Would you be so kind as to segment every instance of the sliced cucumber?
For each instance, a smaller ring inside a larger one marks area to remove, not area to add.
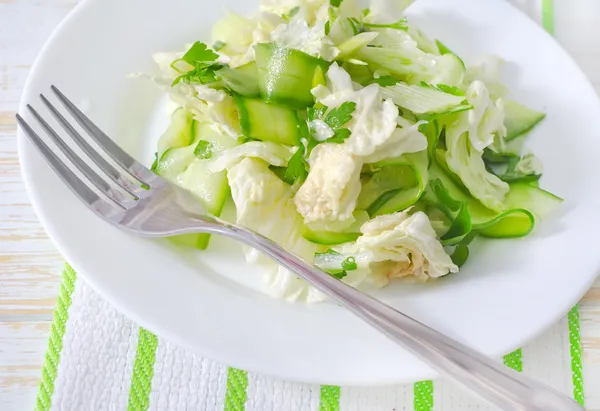
[[[390,165],[382,168],[374,173],[370,179],[364,183],[359,197],[357,206],[364,209],[368,209],[385,193],[393,191],[397,191],[410,188],[416,185],[417,181],[414,171],[409,165]]]
[[[341,244],[354,241],[361,235],[360,229],[364,223],[368,221],[370,217],[366,211],[360,210],[356,210],[354,213],[355,222],[343,232],[328,232],[312,230],[309,226],[304,226],[302,236],[313,243],[325,245],[332,245]]]
[[[180,185],[179,176],[187,170],[191,163],[195,161],[194,145],[180,148],[171,148],[166,151],[157,163],[155,171],[158,175],[173,183]],[[203,250],[207,248],[210,238],[210,234],[187,234],[169,238],[180,245],[197,248]]]
[[[202,202],[207,211],[212,215],[219,216],[229,193],[229,187],[225,170],[217,173],[211,173],[205,160],[195,159],[177,178],[177,183],[197,196]]]
[[[179,245],[195,248],[202,250],[206,250],[209,244],[211,235],[209,234],[184,234],[169,238],[170,240]]]
[[[514,101],[510,100],[505,102],[505,124],[507,131],[506,139],[510,141],[530,131],[545,118],[546,114],[529,108]]]
[[[463,67],[466,69],[466,66],[464,62],[460,57],[444,44],[440,41],[435,39],[435,43],[439,51],[439,54],[442,55],[451,54],[457,57],[461,62]]]
[[[376,171],[368,182],[363,185],[358,201],[358,207],[366,209],[371,216],[388,214],[401,211],[415,204],[424,193],[428,179],[428,155],[426,151],[416,153],[406,154],[395,159],[387,160],[371,165]]]
[[[473,231],[479,232],[482,236],[498,238],[521,237],[530,233],[533,229],[537,218],[544,217],[562,201],[559,197],[537,187],[523,183],[510,184],[510,190],[505,199],[506,210],[502,212],[496,212],[484,206],[453,181],[442,168],[436,162],[429,169],[431,179],[438,178],[443,184],[455,200],[467,203],[471,218]]]
[[[189,165],[195,160],[194,149],[194,145],[189,145],[191,146],[176,148],[168,148],[159,159],[155,168],[155,173],[171,182],[177,183],[176,179],[178,175],[186,170]]]
[[[318,66],[324,73],[328,68],[330,63],[297,50],[281,47],[271,43],[262,43],[255,46],[256,62],[258,69],[258,83],[262,98],[267,101],[302,109],[314,104],[314,98],[311,92],[316,71]]]
[[[223,207],[229,193],[229,187],[225,171],[215,173],[211,173],[208,168],[208,163],[201,159],[195,159],[183,173],[179,175],[178,180],[180,185],[195,194],[202,200],[203,204],[208,212],[216,216],[220,216]],[[210,143],[213,151],[218,152],[238,145],[237,141],[229,136],[219,133],[207,124],[195,122],[194,127],[195,142],[206,141]]]
[[[260,97],[260,91],[258,83],[258,71],[256,62],[251,62],[236,68],[225,67],[217,71],[216,75],[228,88],[236,93],[246,97]]]
[[[289,108],[275,105],[259,100],[236,96],[235,99],[238,109],[242,131],[245,136],[256,139],[289,145],[298,145],[300,141],[300,137],[299,120],[296,112]]]
[[[192,114],[183,108],[178,108],[173,112],[171,123],[167,129],[159,139],[157,153],[159,160],[168,149],[184,147],[190,145],[193,141],[192,126],[193,122],[193,118]]]
[[[436,63],[437,75],[430,79],[426,79],[424,80],[432,84],[442,84],[461,88],[466,75],[466,67],[463,61],[459,57],[454,54],[449,53],[441,56]]]
[[[216,152],[231,148],[238,145],[238,141],[227,135],[224,135],[216,131],[208,124],[195,121],[192,128],[194,136],[194,145],[197,145],[201,141],[206,141],[210,143],[213,151]]]
[[[345,62],[342,66],[350,75],[353,80],[354,81],[364,86],[371,84],[378,79],[374,79],[373,72],[367,65],[358,65]]]
[[[199,159],[195,154],[195,150],[200,141],[209,142],[213,151],[220,151],[237,145],[237,141],[226,135],[218,133],[207,124],[194,121],[192,128],[193,142],[185,147],[167,149],[156,165],[156,173],[166,179],[195,194],[200,200],[207,211],[215,216],[220,216],[223,207],[229,192],[229,186],[227,180],[226,172],[210,173],[206,160]],[[179,244],[193,246],[200,249],[204,249],[208,246],[210,235],[206,234],[191,234],[172,238]]]
[[[360,49],[366,46],[377,37],[378,33],[374,32],[364,32],[356,35],[350,38],[337,46],[340,51],[335,60],[342,61],[346,60],[352,56]]]
[[[442,133],[442,127],[439,121],[434,119],[430,121],[426,124],[424,124],[419,127],[419,131],[426,136],[428,143],[428,149],[427,147],[429,161],[431,162],[435,154],[436,149]]]

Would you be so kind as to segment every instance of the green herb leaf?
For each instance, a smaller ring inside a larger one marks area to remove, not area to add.
[[[350,137],[351,133],[350,129],[345,128],[342,128],[335,130],[334,134],[335,135],[321,142],[326,143],[331,143],[340,144],[344,143],[346,139]]]
[[[325,35],[328,36],[330,32],[331,28],[331,25],[329,19],[325,24],[324,29]]]
[[[339,7],[341,4],[343,0],[330,0],[330,5],[334,7]]]
[[[339,279],[340,280],[346,277],[347,276],[347,272],[345,271],[339,271],[335,272],[329,272],[329,274],[335,278]]]
[[[422,87],[429,88],[443,92],[449,94],[456,96],[465,96],[465,92],[459,88],[454,86],[451,86],[443,84],[439,84],[433,85],[428,83],[424,81],[421,81],[419,85]],[[468,104],[468,102],[465,103]]]
[[[194,151],[195,156],[201,159],[208,159],[212,157],[214,147],[212,143],[208,141],[202,140],[200,140],[197,145]]]
[[[348,271],[356,270],[358,267],[358,266],[354,257],[351,256],[347,258],[342,262],[342,266],[343,270]]]
[[[361,22],[357,19],[352,17],[347,19],[350,24],[351,24],[354,35],[357,35],[365,31],[365,27],[362,22]]]
[[[197,62],[207,62],[216,60],[219,56],[210,49],[208,48],[206,44],[201,42],[197,41],[191,47],[184,55],[181,59],[185,61],[191,65],[193,65]]]
[[[300,11],[300,7],[298,6],[297,6],[289,10],[288,13],[282,15],[282,18],[287,21],[289,21]]]
[[[440,41],[439,40],[435,40],[435,42],[441,55],[450,54],[455,54],[444,44]]]
[[[269,164],[269,169],[281,180],[287,184],[289,184],[289,182],[285,179],[285,175],[287,168],[288,167],[281,167],[270,165]]]
[[[307,109],[307,113],[308,121],[314,121],[312,120],[322,119],[324,115],[328,108],[327,106],[318,104],[314,106]]]
[[[376,83],[383,87],[390,86],[392,86],[400,82],[400,80],[392,76],[386,75],[387,76],[382,76],[371,81],[368,83],[371,84]]]
[[[155,158],[151,166],[151,170],[152,172],[156,172],[157,171],[158,161],[158,154],[156,151],[154,155],[155,157]]]
[[[493,164],[507,164],[515,159],[516,159],[517,164],[520,158],[517,154],[507,153],[498,153],[487,148],[484,149],[483,158],[486,163]]]
[[[463,240],[459,243],[457,245],[451,257],[452,261],[459,267],[465,264],[469,256],[469,251],[468,247],[473,240],[477,237],[478,233],[476,232],[471,232],[463,238]]]
[[[465,92],[455,86],[451,86],[443,84],[437,84],[436,86],[438,90],[442,91],[443,92],[457,96],[465,96]]]
[[[459,242],[470,232],[472,228],[471,217],[467,207],[467,203],[461,203],[460,209],[458,213],[452,222],[451,226],[447,232],[441,237],[442,244],[447,245],[453,245]]]
[[[352,114],[356,108],[356,103],[349,101],[345,102],[338,107],[331,110],[327,115],[324,120],[333,130],[336,130],[348,122],[352,119]]]
[[[452,259],[453,263],[459,267],[463,266],[466,262],[469,256],[469,250],[468,246],[463,244],[459,244],[455,249],[451,256],[451,261]]]
[[[450,115],[455,114],[466,111],[472,110],[475,106],[468,104],[465,99],[465,102],[446,111],[438,113],[427,113],[416,116],[416,121],[424,120],[430,122],[440,119],[443,123],[444,118]]]
[[[442,211],[451,222],[450,229],[441,237],[442,245],[455,245],[461,243],[465,237],[471,233],[472,227],[471,216],[466,202],[457,201],[452,197],[447,189],[439,179],[433,179],[430,183],[432,189],[438,201],[435,207]]]
[[[293,185],[299,182],[303,182],[308,175],[308,165],[304,157],[305,150],[303,145],[301,144],[296,152],[292,156],[289,160],[287,168],[284,175],[284,179],[288,184]]]
[[[256,141],[260,141],[260,140],[255,138],[243,136],[238,138],[237,141],[239,144],[243,144],[249,142]]]
[[[453,199],[449,192],[443,184],[440,179],[435,179],[430,182],[432,190],[433,188],[434,193],[441,203],[445,206],[452,211],[457,211],[461,208],[462,202]]]
[[[218,63],[210,63],[196,62],[194,69],[178,77],[173,81],[172,86],[174,86],[180,82],[188,84],[193,83],[208,84],[213,83],[217,81],[216,76],[216,72],[224,66]]]
[[[327,251],[319,253],[315,253],[315,257],[325,255],[338,255],[340,254],[331,248],[327,250]]]
[[[341,264],[341,269],[333,269],[327,271],[330,275],[338,279],[341,279],[347,276],[347,271],[356,270],[358,267],[354,257],[347,257]],[[315,253],[316,260],[319,256],[328,255],[339,255],[339,253],[332,249],[329,249],[325,252],[319,253]]]
[[[404,18],[394,23],[388,24],[380,24],[364,23],[365,28],[366,27],[373,28],[387,28],[396,29],[404,31],[407,31],[409,27],[408,28],[408,23],[406,18]]]
[[[216,51],[218,51],[222,49],[226,46],[226,43],[222,41],[219,40],[214,43],[212,48]]]
[[[196,41],[180,60],[184,61],[194,67],[193,69],[179,76],[173,81],[172,86],[174,86],[180,82],[183,82],[187,84],[196,83],[206,84],[216,82],[215,72],[224,66],[221,64],[214,61],[219,57],[215,52],[207,48],[206,44]],[[171,64],[172,66],[176,64],[177,60]]]

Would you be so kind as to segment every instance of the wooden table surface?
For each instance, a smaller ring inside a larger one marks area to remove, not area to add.
[[[59,285],[59,271],[63,261],[36,218],[21,180],[15,135],[16,131],[15,115],[23,86],[31,65],[46,39],[59,22],[76,4],[77,0],[0,0],[0,411],[29,409],[36,392],[54,305]],[[592,81],[596,89],[600,92],[600,0],[556,0],[556,37],[575,58]],[[587,404],[590,410],[600,411],[600,281],[580,303]]]

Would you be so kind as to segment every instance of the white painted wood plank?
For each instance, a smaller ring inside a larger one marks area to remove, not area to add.
[[[46,345],[46,338],[50,325],[49,321],[38,322],[34,321],[28,322],[0,322],[0,409],[8,411],[17,410],[32,410],[34,403],[43,362],[43,355]]]

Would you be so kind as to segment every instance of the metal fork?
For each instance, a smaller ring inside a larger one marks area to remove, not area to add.
[[[509,369],[461,343],[446,336],[381,302],[341,282],[261,235],[242,227],[222,221],[208,214],[193,195],[156,175],[130,156],[116,144],[53,85],[52,90],[66,110],[114,163],[115,167],[93,148],[48,99],[40,95],[41,100],[68,135],[101,171],[101,176],[67,145],[62,138],[31,105],[27,105],[28,110],[72,166],[67,165],[38,135],[28,123],[17,113],[17,120],[26,135],[62,180],[90,209],[107,222],[128,232],[147,237],[164,237],[190,233],[210,233],[230,237],[255,248],[295,273],[397,343],[405,347],[433,368],[503,410],[526,411],[567,411],[584,410],[576,402],[544,385]],[[84,176],[83,180],[72,169],[73,165]]]

